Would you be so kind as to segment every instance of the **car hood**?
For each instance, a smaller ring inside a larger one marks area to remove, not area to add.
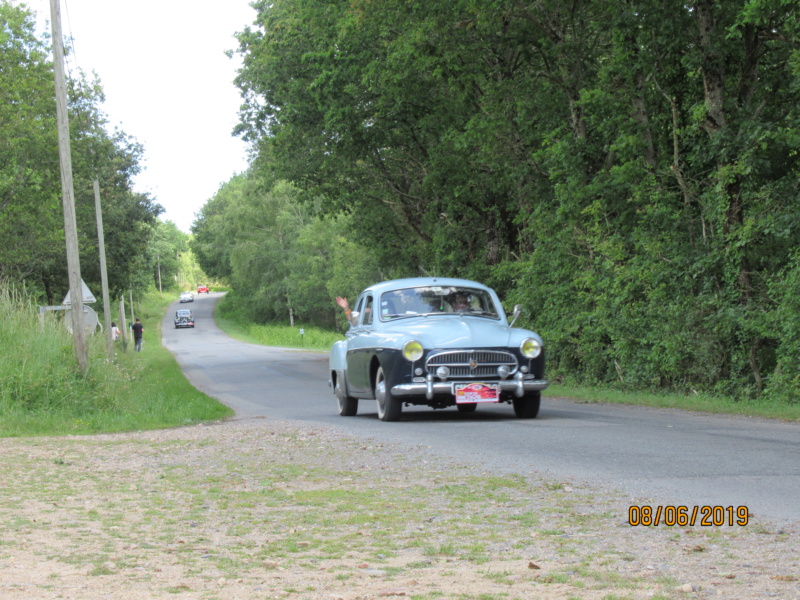
[[[401,343],[408,339],[416,339],[426,348],[449,349],[458,348],[502,347],[515,346],[527,337],[540,337],[531,331],[509,327],[503,323],[485,318],[465,316],[441,316],[401,319],[384,327],[383,332]]]

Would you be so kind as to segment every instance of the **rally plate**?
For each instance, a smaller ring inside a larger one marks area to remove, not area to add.
[[[480,383],[454,384],[454,391],[457,404],[467,403],[468,404],[476,403],[495,402],[499,402],[499,388],[497,384]]]

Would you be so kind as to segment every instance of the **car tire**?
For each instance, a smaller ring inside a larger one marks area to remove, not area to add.
[[[344,373],[339,373],[336,378],[336,383],[334,391],[337,401],[338,411],[340,416],[354,416],[357,414],[358,406],[358,399],[346,395],[346,391],[347,387]]]
[[[536,418],[539,411],[541,400],[541,392],[537,391],[526,394],[521,398],[515,397],[512,402],[515,415],[519,418]]]
[[[476,411],[477,407],[477,403],[462,403],[456,405],[459,412],[466,413],[472,413]]]
[[[391,392],[387,385],[386,378],[382,367],[380,367],[376,375],[375,386],[375,395],[377,403],[378,416],[380,420],[388,422],[391,421],[397,421],[400,417],[402,410],[402,404]]]

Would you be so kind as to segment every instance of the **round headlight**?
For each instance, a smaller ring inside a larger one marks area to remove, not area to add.
[[[520,350],[523,356],[530,359],[535,358],[541,354],[542,347],[540,343],[536,339],[532,338],[527,338],[520,344]]]
[[[420,359],[423,354],[423,349],[422,345],[418,342],[414,340],[410,340],[404,344],[403,349],[403,356],[408,360],[413,362]]]

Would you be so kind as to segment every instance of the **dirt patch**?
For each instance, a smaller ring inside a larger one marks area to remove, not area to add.
[[[0,598],[7,600],[82,599],[260,599],[283,598],[341,600],[390,598],[482,600],[543,598],[568,600],[653,599],[712,597],[739,599],[799,598],[800,533],[794,528],[778,528],[751,515],[746,526],[696,527],[630,527],[627,507],[648,502],[604,490],[546,479],[533,472],[518,476],[498,475],[468,465],[445,462],[427,447],[406,447],[348,437],[324,427],[257,419],[153,432],[114,435],[0,440],[0,515]]]

